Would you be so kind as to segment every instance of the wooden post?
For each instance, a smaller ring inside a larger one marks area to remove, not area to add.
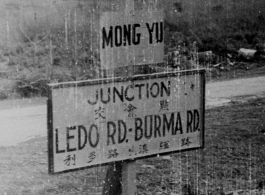
[[[116,162],[109,164],[106,175],[103,187],[102,194],[103,195],[122,195],[122,162]]]
[[[136,180],[136,173],[135,168],[136,170],[136,165],[135,161],[127,161],[125,162],[119,162],[111,163],[108,168],[106,175],[105,182],[103,186],[103,188],[102,195],[134,195],[137,193],[136,184],[135,186]]]
[[[133,161],[115,162],[110,164],[107,170],[105,181],[103,188],[102,195],[134,195],[137,193],[136,184],[135,186],[136,178],[136,164],[134,160]],[[126,77],[130,77],[134,76],[134,66],[132,65],[133,66],[128,66],[122,69],[122,71],[119,69],[114,70],[114,74],[115,73],[115,71],[117,76]],[[125,5],[125,12],[128,13],[132,11],[134,11],[134,0],[126,0]]]
[[[122,195],[135,195],[137,194],[136,183],[136,161],[134,160],[132,161],[128,161],[124,163],[123,162],[122,171]]]

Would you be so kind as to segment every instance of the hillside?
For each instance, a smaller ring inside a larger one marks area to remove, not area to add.
[[[197,41],[199,45],[199,50],[206,50],[211,49],[219,52],[223,51],[236,52],[240,47],[252,48],[257,44],[264,44],[265,40],[264,32],[265,32],[265,1],[251,1],[223,0],[215,1],[211,0],[197,1],[191,0],[189,1],[178,1],[173,5],[181,12],[177,15],[172,14],[171,17],[168,13],[166,19],[170,28],[169,32],[177,32],[188,44],[192,41]]]
[[[45,1],[37,0],[0,0],[0,11],[1,15],[0,24],[0,77],[1,81],[0,90],[0,99],[8,98],[14,92],[20,96],[45,95],[46,83],[95,78],[102,75],[99,58],[99,17],[102,12],[124,10],[126,0],[49,0]],[[257,44],[263,45],[265,41],[265,0],[254,0],[250,1],[244,0],[188,0],[135,0],[135,9],[147,10],[160,8],[164,8],[165,28],[165,53],[177,46],[190,48],[195,41],[198,51],[211,50],[221,56],[226,56],[227,53],[235,55],[240,47],[255,48]]]
[[[250,47],[254,44],[264,42],[265,10],[265,2],[261,0],[203,0],[199,1],[193,0],[144,0],[135,0],[135,9],[143,9],[152,7],[154,3],[160,8],[164,8],[165,12],[165,19],[171,31],[178,32],[188,40],[196,40],[203,46],[210,48],[215,46],[224,47],[224,43],[228,45],[229,49],[236,49],[242,46],[246,46]],[[79,25],[83,24],[85,18],[87,23],[97,23],[99,14],[104,11],[113,11],[122,10],[124,7],[125,0],[78,0],[49,0],[45,1],[37,0],[0,0],[1,20],[0,18],[1,34],[0,44],[3,46],[16,46],[15,42],[22,41],[25,36],[22,31],[26,32],[30,28],[37,28],[39,33],[48,29],[55,29],[61,25],[65,25],[65,17],[66,13],[69,20],[73,22],[75,16]],[[91,17],[91,12],[95,12],[97,16]]]

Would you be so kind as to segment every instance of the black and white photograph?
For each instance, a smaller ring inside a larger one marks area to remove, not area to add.
[[[0,195],[265,195],[265,122],[265,0],[0,0]]]

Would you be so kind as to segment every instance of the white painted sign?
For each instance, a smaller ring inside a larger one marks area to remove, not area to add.
[[[204,70],[194,71],[168,73],[139,76],[135,76],[130,80],[120,78],[73,82],[57,84],[51,84],[50,88],[48,104],[49,166],[50,173],[60,172],[99,164],[141,157],[193,148],[203,147],[204,118],[204,93],[205,89],[204,74]]]
[[[152,64],[159,63],[163,63],[164,51],[164,31],[163,12],[162,10],[150,11],[142,11],[120,12],[106,12],[102,14],[100,21],[100,53],[101,65],[106,69],[110,69],[132,65]]]

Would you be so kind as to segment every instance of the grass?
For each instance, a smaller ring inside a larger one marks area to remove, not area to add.
[[[264,148],[265,138],[265,98],[250,100],[245,103],[235,102],[228,106],[206,110],[205,148],[200,150],[184,151],[176,154],[172,153],[169,157],[165,158],[161,156],[137,161],[137,188],[140,195],[172,195],[181,193],[184,194],[211,194],[216,195],[231,191],[240,190],[262,190],[265,179],[265,152]],[[1,162],[0,173],[0,192],[7,195],[20,194],[31,195],[60,194],[68,195],[75,194],[88,194],[92,195],[101,193],[102,182],[104,181],[106,166],[100,166],[88,169],[72,172],[53,175],[48,175],[47,152],[47,142],[46,138],[38,138],[13,147],[0,147],[0,154]]]
[[[183,152],[176,154],[172,154],[171,160],[163,160],[158,158],[146,160],[142,162],[150,165],[154,165],[155,169],[140,168],[139,174],[140,182],[140,189],[142,194],[149,194],[161,192],[163,194],[178,193],[183,191],[183,187],[188,186],[191,194],[219,194],[240,189],[247,190],[252,190],[257,189],[257,186],[265,180],[264,164],[264,156],[265,150],[263,149],[265,138],[265,118],[264,111],[265,99],[259,99],[257,100],[252,100],[247,103],[242,104],[238,103],[228,106],[207,110],[206,115],[206,127],[205,148],[202,150]]]

